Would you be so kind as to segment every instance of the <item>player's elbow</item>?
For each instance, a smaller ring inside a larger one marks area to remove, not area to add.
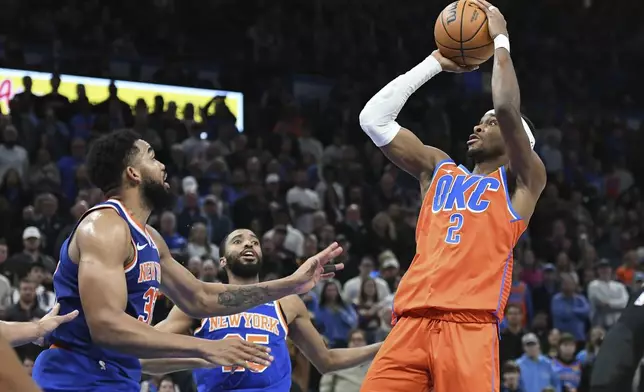
[[[369,103],[367,103],[360,113],[359,116],[359,123],[363,131],[366,132],[374,128],[374,117],[371,109]]]
[[[327,350],[321,359],[317,361],[314,365],[320,374],[324,375],[340,369],[336,364],[334,357],[334,350]]]
[[[110,316],[110,315],[104,313],[93,316],[86,316],[87,323],[92,340],[96,344],[110,348],[118,346],[119,337],[123,336],[120,330],[118,321],[119,317]]]

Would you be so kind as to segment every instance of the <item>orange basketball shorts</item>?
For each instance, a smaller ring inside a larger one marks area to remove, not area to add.
[[[404,315],[399,319],[376,356],[365,378],[360,391],[367,392],[500,392],[500,377],[498,355],[498,326],[490,314],[463,312],[441,312],[429,311],[421,315]]]

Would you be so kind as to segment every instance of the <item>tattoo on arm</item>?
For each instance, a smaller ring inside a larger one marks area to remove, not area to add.
[[[275,297],[279,293],[275,290],[271,290],[265,286],[257,286],[253,287],[243,287],[228,289],[223,292],[218,294],[218,301],[221,306],[229,308],[240,307],[250,307],[262,304],[269,301],[270,299]]]

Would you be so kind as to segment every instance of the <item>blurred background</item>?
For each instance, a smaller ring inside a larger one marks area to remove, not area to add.
[[[235,227],[251,228],[263,239],[265,280],[290,274],[300,262],[335,240],[343,244],[345,269],[333,281],[322,284],[303,298],[330,347],[354,346],[384,340],[389,330],[391,302],[399,280],[415,254],[414,232],[420,201],[417,181],[390,164],[358,127],[358,113],[378,89],[425,58],[435,47],[432,34],[435,18],[447,3],[434,1],[334,0],[293,1],[171,0],[110,1],[84,0],[1,0],[0,27],[0,310],[3,320],[26,321],[42,317],[54,304],[51,281],[60,246],[78,218],[104,196],[88,182],[84,159],[89,144],[99,135],[119,128],[134,128],[153,146],[167,169],[177,200],[174,210],[157,212],[151,219],[178,258],[195,276],[208,281],[219,280],[218,243]],[[512,43],[512,54],[521,86],[523,111],[536,125],[537,150],[544,162],[550,178],[527,231],[516,248],[513,287],[501,335],[502,384],[506,391],[543,392],[555,378],[564,384],[567,392],[587,390],[589,372],[606,330],[615,322],[632,292],[644,282],[644,207],[641,190],[644,161],[637,158],[644,144],[642,80],[636,67],[643,61],[644,30],[640,26],[644,3],[588,0],[521,2],[501,0],[495,3],[507,17]],[[465,163],[465,141],[484,112],[490,108],[490,63],[475,73],[437,76],[411,98],[398,120],[428,144],[444,149],[456,160]],[[368,365],[321,376],[293,346],[293,391],[357,392]],[[143,380],[142,391],[194,391],[189,372]],[[16,349],[28,368],[41,348],[31,345]],[[156,302],[155,323],[164,318],[173,304],[165,299]],[[551,378],[545,382],[538,375],[546,370]],[[564,303],[574,303],[575,318]]]

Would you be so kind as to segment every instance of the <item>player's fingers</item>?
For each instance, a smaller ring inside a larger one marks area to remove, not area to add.
[[[70,321],[74,319],[78,316],[79,312],[78,310],[75,310],[62,316],[57,316],[61,318],[61,323],[65,323]]]
[[[334,277],[335,275],[335,273],[326,273],[321,275],[321,279],[330,279]]]
[[[323,274],[333,273],[341,270],[344,269],[344,264],[342,263],[338,263],[336,264],[328,264],[323,267]]]
[[[58,304],[57,302],[47,314],[47,316],[57,316],[59,312],[60,308],[59,302]]]
[[[267,358],[271,355],[268,354],[272,351],[269,347],[262,345],[255,344],[244,340],[244,341],[239,342],[241,343],[241,349],[246,352],[251,353],[259,353]]]
[[[274,358],[269,353],[262,349],[262,347],[258,345],[252,346],[245,346],[245,353],[248,355],[247,360],[256,363],[266,365],[270,365]]]
[[[343,252],[343,248],[338,246],[338,247],[333,250],[327,254],[326,254],[325,258],[321,259],[319,259],[321,265],[325,265],[326,264],[331,260],[332,260],[337,257]]]
[[[324,260],[328,261],[329,259],[329,255],[339,247],[339,245],[336,241],[330,244],[330,245],[320,252],[315,256],[321,263],[325,261]]]

